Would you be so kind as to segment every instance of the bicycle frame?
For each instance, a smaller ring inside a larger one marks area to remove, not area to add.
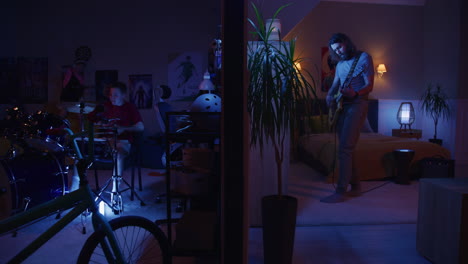
[[[85,172],[89,164],[87,160],[84,160],[78,148],[75,140],[79,135],[73,135],[71,130],[66,131],[73,136],[73,142],[79,159],[78,168],[80,179],[80,186],[77,190],[44,203],[0,221],[0,234],[3,234],[15,231],[27,224],[57,212],[73,208],[72,210],[64,215],[54,224],[11,259],[8,263],[19,263],[25,260],[54,236],[68,224],[85,211],[89,209],[92,214],[92,222],[94,231],[104,231],[109,241],[100,241],[107,259],[111,264],[116,259],[118,263],[124,263],[123,257],[117,243],[111,227],[103,215],[98,211],[96,203],[96,196],[88,184]],[[90,148],[93,141],[92,123],[89,131]],[[91,155],[88,160],[93,158]]]

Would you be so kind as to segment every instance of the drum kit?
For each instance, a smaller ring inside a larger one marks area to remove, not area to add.
[[[88,121],[87,115],[95,109],[96,105],[89,103],[79,103],[70,105],[66,108],[68,112],[67,119],[55,114],[44,111],[39,111],[28,115],[22,108],[17,106],[7,109],[5,118],[0,121],[0,220],[65,194],[69,192],[68,175],[69,167],[75,164],[77,156],[67,133],[56,133],[65,127],[75,132],[83,132]],[[124,210],[120,192],[130,189],[134,192],[130,186],[122,177],[116,173],[116,154],[117,128],[94,126],[94,161],[103,160],[111,161],[113,165],[113,171],[112,176],[99,191],[99,196],[103,193],[111,193],[111,202],[105,201],[113,210],[117,214]],[[81,137],[76,139],[82,156],[88,156],[88,137]],[[124,183],[129,188],[119,189],[120,183]],[[138,195],[134,193],[143,205],[145,204]],[[72,120],[78,115],[78,124]],[[113,190],[107,191],[107,187]]]
[[[27,114],[21,107],[15,106],[6,110],[6,114],[3,120],[0,120],[0,219],[2,219],[62,195],[68,192],[68,179],[67,175],[68,167],[74,163],[75,155],[74,151],[70,146],[68,136],[63,133],[49,133],[55,129],[70,128],[72,125],[69,120],[58,115],[44,111],[38,111],[32,114]],[[93,110],[95,105],[79,103],[67,108],[68,112],[80,115],[80,128],[84,129],[85,115]],[[98,151],[109,152],[108,146],[94,149]],[[104,142],[96,140],[99,144]],[[99,153],[104,156],[108,154]]]

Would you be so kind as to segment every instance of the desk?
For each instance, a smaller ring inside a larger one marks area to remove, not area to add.
[[[422,130],[420,129],[392,129],[392,136],[396,137],[407,138],[413,138],[420,139],[422,136]]]
[[[425,178],[420,180],[416,247],[420,254],[436,264],[468,263],[468,228],[468,178]]]

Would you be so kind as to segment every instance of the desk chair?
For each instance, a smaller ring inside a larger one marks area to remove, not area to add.
[[[166,121],[167,115],[166,117],[166,112],[172,112],[172,106],[166,102],[158,102],[155,108],[157,122],[160,126],[162,131],[160,135],[152,138],[157,144],[160,144],[163,150],[163,155],[165,155],[166,145],[167,144],[165,134],[166,126],[165,128]],[[181,200],[178,204],[175,210],[177,212],[181,212],[185,209],[187,201],[186,197],[180,195],[174,194],[176,195],[170,194],[176,197],[181,198]],[[157,203],[161,203],[163,197],[167,197],[167,193],[160,193],[156,195],[155,202]],[[164,168],[166,164],[165,161],[161,162]]]

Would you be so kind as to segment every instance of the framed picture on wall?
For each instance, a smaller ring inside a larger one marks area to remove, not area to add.
[[[18,103],[19,96],[18,83],[17,60],[15,57],[2,57],[0,60],[0,91],[2,91],[2,96],[0,96],[0,104],[13,104]]]
[[[3,103],[24,104],[45,103],[48,99],[48,58],[42,57],[9,57],[0,59],[0,87],[2,91],[1,102]]]
[[[151,108],[152,106],[153,97],[152,76],[151,74],[141,74],[139,75],[129,75],[129,80],[128,84],[129,90],[129,95],[130,101],[136,105],[140,109],[144,109]]]
[[[327,47],[322,47],[321,50],[321,91],[324,92],[328,92],[333,82],[333,81],[335,74],[335,69],[336,63],[332,62],[329,52],[329,48]]]
[[[43,103],[47,102],[48,98],[48,58],[39,58],[23,57],[19,57],[17,63],[18,61],[18,66],[19,86],[20,96],[23,100],[24,103]]]
[[[108,100],[107,96],[105,93],[105,87],[109,84],[117,81],[118,79],[118,71],[116,70],[99,70],[95,72],[95,77],[96,97],[96,101],[99,102],[103,102],[107,100]]]

